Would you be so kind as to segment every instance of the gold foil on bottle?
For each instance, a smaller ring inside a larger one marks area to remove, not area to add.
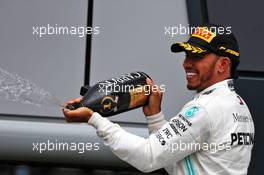
[[[134,89],[130,91],[130,99],[131,99],[130,101],[129,108],[134,108],[145,104],[148,98],[148,96],[144,87],[145,86],[139,86],[141,87],[134,88]]]

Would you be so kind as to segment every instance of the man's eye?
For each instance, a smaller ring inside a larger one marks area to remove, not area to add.
[[[198,55],[194,56],[198,59],[200,59],[204,57],[201,55]]]

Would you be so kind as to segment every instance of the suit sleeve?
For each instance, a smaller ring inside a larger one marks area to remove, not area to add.
[[[166,121],[162,112],[159,113],[151,116],[147,116],[146,118],[148,126],[149,132],[151,134],[155,132],[159,129],[168,122]]]
[[[210,124],[208,115],[203,106],[192,104],[183,108],[180,113],[167,122],[159,129],[155,131],[147,138],[140,137],[125,131],[118,124],[114,124],[106,118],[101,117],[99,113],[94,113],[88,123],[96,128],[98,136],[103,140],[104,144],[110,147],[113,153],[139,170],[145,172],[150,172],[170,165],[172,161],[177,162],[189,155],[201,149],[199,146],[206,142],[210,134]]]

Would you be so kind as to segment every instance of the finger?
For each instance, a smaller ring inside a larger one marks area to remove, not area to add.
[[[64,103],[63,106],[64,104],[64,108],[65,107],[70,104],[76,103],[80,103],[82,99],[82,97],[78,97],[80,98],[76,98]]]
[[[79,108],[75,110],[73,110],[63,109],[63,111],[65,118],[68,123],[73,122],[87,122],[91,116],[92,116],[93,112],[91,109],[84,107],[80,107],[82,108]]]
[[[147,90],[148,94],[152,94],[153,92],[153,88],[154,84],[153,80],[152,80],[149,78],[146,79],[146,85],[147,83],[146,87],[147,85]]]
[[[75,110],[73,110],[63,109],[63,112],[66,117],[70,117],[71,118],[76,117],[80,115],[80,111],[79,108]]]
[[[152,86],[154,85],[153,79],[152,81],[150,78],[147,78],[146,80],[146,84]]]
[[[71,100],[77,103],[80,103],[82,99],[82,97],[80,97],[78,98]]]
[[[161,92],[160,88],[156,85],[153,85],[151,89],[152,95],[156,97],[159,97]]]
[[[70,104],[70,101],[66,102],[62,105],[65,107],[69,104]]]
[[[68,113],[69,109],[65,108],[63,108],[62,111],[65,117],[68,117]]]
[[[71,119],[72,118],[68,116],[68,111],[70,110],[66,109],[62,109],[62,111],[65,117],[67,123],[68,121],[68,123],[72,122]]]
[[[93,111],[91,109],[84,107],[80,107],[82,108],[76,108],[78,109],[74,110],[63,109],[63,112],[66,117],[76,118],[79,117],[87,117],[85,116],[90,117],[92,115]]]
[[[70,100],[69,103],[77,103],[81,102],[82,98],[83,97],[78,97],[80,98],[75,98]]]
[[[70,104],[73,104],[75,102],[73,101],[69,101],[64,103],[64,107],[65,107]]]

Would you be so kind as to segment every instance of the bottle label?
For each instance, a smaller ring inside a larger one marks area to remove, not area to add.
[[[98,83],[101,85],[106,86],[110,86],[114,84],[121,83],[125,83],[125,82],[133,80],[141,77],[142,75],[138,72],[132,72],[134,73],[125,74],[124,76],[111,78],[111,79],[100,82]]]
[[[117,111],[117,105],[116,105],[118,101],[118,96],[113,97],[109,96],[105,96],[101,101],[101,108],[100,112],[105,114],[109,114],[108,113]]]

